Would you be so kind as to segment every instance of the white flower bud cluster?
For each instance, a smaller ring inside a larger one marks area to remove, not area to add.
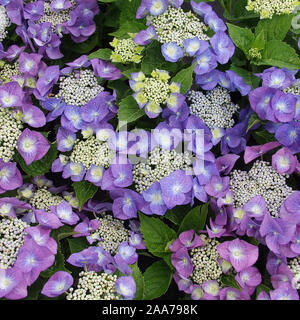
[[[50,206],[56,206],[64,200],[61,196],[55,195],[54,195],[49,191],[48,191],[46,187],[42,187],[42,188],[37,189],[34,193],[31,199],[29,199],[29,202],[33,208],[40,210],[43,210],[50,211]]]
[[[166,103],[167,98],[168,99],[171,92],[170,91],[168,82],[158,78],[146,78],[144,82],[144,86],[143,91],[144,95],[148,101],[152,101],[158,104],[165,103]]]
[[[187,171],[192,169],[192,162],[190,153],[187,150],[183,153],[178,153],[175,149],[171,150],[159,149],[161,148],[157,147],[150,152],[148,157],[145,162],[141,162],[135,165],[133,171],[133,180],[135,184],[135,188],[137,192],[141,193],[143,191],[148,189],[155,181],[159,181],[163,178],[169,175],[173,172],[177,170],[183,170]]]
[[[258,14],[259,14],[261,19],[267,19],[265,18],[271,19],[273,15],[276,15],[289,14],[293,12],[297,4],[297,1],[293,0],[248,0],[248,4],[245,8],[249,11],[253,11]]]
[[[124,221],[112,218],[112,216],[103,214],[101,218],[97,218],[100,222],[100,227],[91,234],[91,238],[99,236],[101,239],[98,245],[103,247],[103,249],[113,255],[117,253],[120,244],[124,241],[129,241],[130,234],[128,230],[124,226]]]
[[[0,219],[0,269],[7,269],[11,267],[14,263],[16,261],[19,249],[23,246],[24,242],[24,238],[26,234],[24,230],[28,227],[27,223],[23,222],[23,221],[16,218],[5,218]]]
[[[7,30],[5,29],[10,26],[11,22],[8,16],[7,17],[6,8],[4,6],[0,6],[0,42],[4,40],[5,39],[7,35]]]
[[[180,8],[175,8],[170,5],[165,12],[160,15],[150,17],[151,21],[150,22],[155,28],[158,38],[159,42],[164,43],[176,42],[178,46],[183,47],[183,40],[193,38],[196,36],[201,40],[209,40],[209,37],[204,33],[209,29],[206,25],[198,19],[198,17],[191,12],[185,12]]]
[[[217,250],[219,243],[216,239],[212,238],[212,239],[204,235],[200,236],[204,241],[204,246],[194,248],[189,252],[190,254],[193,265],[193,272],[190,277],[194,282],[201,285],[204,282],[208,280],[215,280],[220,281],[222,273],[222,269],[220,265],[217,260],[220,256]]]
[[[285,93],[289,93],[295,95],[300,95],[300,82],[295,82],[295,83],[288,87],[283,90]]]
[[[79,273],[79,279],[78,283],[77,288],[74,289],[73,287],[68,290],[66,298],[68,300],[120,300],[122,297],[116,292],[115,283],[117,280],[117,275],[108,274],[103,272],[98,274],[94,271],[84,272],[83,271]]]
[[[231,98],[228,90],[222,87],[218,86],[213,89],[214,90],[208,91],[205,94],[199,91],[190,91],[187,97],[190,100],[191,104],[189,105],[191,114],[195,115],[202,119],[205,124],[211,129],[213,129],[217,127],[226,129],[233,127],[235,122],[233,118],[234,114],[239,110],[239,106],[231,102]]]
[[[3,83],[9,82],[11,81],[13,76],[15,76],[22,75],[22,74],[19,70],[19,61],[17,61],[13,63],[4,63],[2,60],[3,64],[0,64],[0,81],[3,81]]]
[[[268,162],[257,160],[253,165],[249,172],[238,170],[231,171],[230,184],[230,190],[234,192],[234,206],[237,208],[243,207],[249,200],[258,195],[263,196],[266,202],[268,211],[272,216],[277,217],[279,216],[280,208],[285,199],[293,192],[292,188],[287,185],[286,182],[287,175],[278,173]]]
[[[94,136],[92,136],[85,140],[77,139],[75,143],[71,154],[69,158],[71,162],[78,163],[82,163],[86,169],[86,171],[90,169],[92,165],[100,166],[101,167],[108,168],[115,153],[114,151],[109,149],[107,142],[103,142],[99,140]]]
[[[142,53],[143,47],[138,45],[132,38],[124,39],[120,39],[114,38],[114,40],[110,43],[113,48],[114,46],[114,51],[112,52],[111,57],[112,62],[119,62],[124,63],[131,62],[140,63],[142,56],[140,55],[141,51]]]
[[[40,19],[35,22],[36,24],[45,23],[51,23],[52,27],[51,25],[52,32],[54,32],[58,33],[57,26],[61,25],[65,22],[69,21],[70,19],[70,13],[76,6],[76,2],[73,0],[70,1],[72,5],[72,7],[68,9],[64,10],[61,10],[57,12],[53,11],[50,6],[53,0],[47,1],[49,2],[44,1],[44,13],[41,17]]]
[[[61,76],[59,80],[59,90],[58,94],[56,94],[55,98],[62,98],[67,105],[82,106],[86,104],[91,100],[97,97],[100,92],[104,91],[104,88],[98,84],[97,78],[92,70],[86,69],[81,69],[78,74],[73,72],[66,76]]]
[[[295,287],[295,289],[300,290],[300,256],[297,256],[297,257],[288,261],[288,266],[291,271],[292,272],[294,276],[293,280],[293,284]]]
[[[15,148],[16,148],[19,137],[22,133],[23,125],[22,121],[17,119],[14,115],[16,111],[12,111],[11,108],[0,108],[0,158],[5,162],[11,161],[15,153]]]

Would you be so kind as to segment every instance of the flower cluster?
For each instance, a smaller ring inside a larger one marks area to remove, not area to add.
[[[298,83],[297,79],[295,77],[296,72],[285,68],[281,69],[272,67],[271,68],[264,70],[262,74],[256,74],[263,79],[262,87],[258,87],[249,94],[249,98],[252,109],[255,111],[260,119],[269,122],[266,127],[268,131],[275,134],[275,138],[284,146],[286,147],[294,154],[300,152],[300,131],[299,122],[300,116],[299,101],[299,97],[297,89]]]
[[[284,201],[293,191],[287,184],[285,175],[280,175],[268,162],[257,160],[248,172],[239,170],[235,170],[231,172],[230,183],[230,189],[234,194],[234,205],[237,209],[243,207],[251,198],[258,196],[262,196],[266,202],[268,211],[275,217],[279,216],[280,208]]]
[[[144,108],[147,115],[151,118],[157,118],[162,111],[161,104],[166,104],[168,108],[175,112],[180,108],[185,99],[183,95],[179,93],[180,91],[180,84],[173,82],[169,84],[170,74],[166,71],[157,69],[152,71],[151,77],[146,77],[143,72],[135,73],[131,73],[130,88],[135,92],[133,96],[137,102],[140,108]]]
[[[134,39],[138,44],[145,45],[150,43],[152,39],[156,39],[163,44],[161,50],[164,57],[167,61],[176,62],[184,56],[196,56],[196,66],[194,70],[196,74],[201,75],[208,73],[216,68],[218,64],[218,62],[225,65],[233,54],[235,49],[234,44],[225,32],[227,28],[223,21],[219,18],[210,5],[191,1],[191,5],[192,9],[195,13],[203,18],[204,22],[200,21],[198,17],[190,11],[185,13],[181,7],[183,1],[171,1],[172,6],[168,6],[168,0],[161,0],[157,1],[143,1],[137,12],[137,18],[142,18],[147,16],[147,21],[148,28],[139,32]],[[207,35],[209,28],[215,33],[211,38]]]
[[[152,26],[154,26],[158,39],[162,44],[175,42],[179,47],[184,48],[184,40],[191,39],[196,37],[200,40],[210,40],[206,33],[208,28],[204,23],[200,21],[196,15],[191,12],[185,13],[181,7],[177,9],[173,7],[169,6],[167,10],[163,13],[157,16],[151,16],[148,23]]]
[[[126,39],[122,39],[114,38],[112,42],[110,42],[110,44],[114,49],[112,53],[110,58],[112,62],[129,63],[129,62],[140,63],[141,61],[142,56],[141,54],[144,48],[143,46],[140,46],[135,42],[133,40],[134,35],[130,34],[130,37]]]
[[[176,270],[174,277],[179,289],[190,295],[193,300],[233,300],[244,299],[249,300],[256,286],[260,284],[261,280],[260,274],[257,268],[253,267],[258,257],[258,248],[250,244],[243,240],[237,239],[230,241],[220,242],[203,234],[199,235],[192,230],[188,230],[181,233],[178,238],[169,246],[172,252],[171,261]],[[223,283],[222,278],[225,274],[234,276],[241,290],[239,291]]]
[[[25,230],[28,226],[27,223],[19,219],[10,219],[6,217],[2,217],[0,223],[0,233],[1,237],[0,242],[1,247],[0,252],[0,269],[7,269],[11,267],[15,262],[17,258],[19,250],[24,244],[24,239],[26,234]],[[5,209],[3,205],[1,207],[1,213]]]
[[[61,39],[64,34],[70,34],[72,40],[78,43],[85,41],[96,31],[96,25],[93,17],[99,13],[99,9],[96,0],[86,1],[68,1],[60,0],[23,2],[19,0],[12,0],[6,3],[6,11],[9,18],[17,27],[16,32],[22,39],[25,44],[30,46],[33,52],[37,48],[39,54],[43,55],[50,59],[58,59],[64,57],[60,51]]]
[[[190,113],[197,116],[202,119],[205,124],[212,130],[216,128],[223,128],[225,129],[233,127],[234,123],[233,115],[239,110],[239,106],[232,103],[230,95],[227,89],[221,87],[217,87],[210,91],[205,94],[199,91],[190,91],[188,95],[188,99],[190,102],[189,106],[190,108]]]
[[[79,281],[77,287],[74,289],[72,286],[67,293],[66,299],[69,300],[119,300],[130,297],[133,297],[135,292],[135,284],[133,279],[128,277],[121,277],[118,279],[116,275],[104,273],[99,274],[93,271],[85,272],[82,271],[79,275]]]
[[[179,153],[174,149],[169,151],[156,147],[149,154],[145,162],[141,162],[134,166],[133,173],[133,180],[135,184],[135,188],[137,192],[141,192],[148,189],[155,181],[159,181],[163,178],[170,175],[173,172],[177,170],[182,170],[187,171],[191,169],[191,158],[189,152],[187,151],[184,153]]]
[[[58,82],[59,90],[55,97],[55,98],[60,99],[60,98],[68,105],[72,105],[81,107],[86,104],[91,100],[97,97],[100,92],[104,91],[104,88],[99,85],[96,76],[92,70],[86,69],[88,70],[79,70],[79,72],[73,72],[65,76],[64,75],[59,78],[59,84]]]
[[[286,1],[276,0],[269,1],[261,0],[248,0],[248,2],[246,8],[249,11],[253,11],[258,14],[259,14],[261,19],[271,19],[274,15],[278,15],[289,14],[293,12],[298,3],[297,1],[291,0],[284,0]]]
[[[10,25],[11,23],[9,18],[6,12],[6,10],[4,6],[0,6],[0,42],[4,40],[6,38],[7,34],[7,30],[6,30]]]
[[[0,157],[4,162],[8,162],[12,160],[18,143],[18,140],[22,132],[23,126],[22,120],[18,119],[18,114],[13,110],[9,108],[1,109],[0,110]]]

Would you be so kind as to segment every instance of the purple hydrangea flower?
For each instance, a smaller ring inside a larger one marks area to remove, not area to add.
[[[157,38],[157,33],[156,35],[155,27],[153,26],[149,26],[146,30],[142,30],[138,33],[136,35],[133,39],[137,44],[142,45],[146,45],[150,43],[151,43],[152,40]]]
[[[84,267],[88,265],[89,264],[95,264],[97,261],[98,260],[98,256],[96,252],[94,251],[94,247],[90,247],[88,248],[83,250],[77,253],[72,254],[66,261],[72,265],[79,267]]]
[[[22,186],[23,181],[22,176],[20,172],[17,167],[15,162],[11,163],[12,162],[5,163],[0,160],[0,194],[5,192],[9,190],[13,190]]]
[[[168,0],[145,0],[144,3],[144,4],[151,15],[155,15],[153,16],[159,15],[166,11],[168,7]]]
[[[196,3],[195,1],[191,0],[190,3],[193,11],[202,17],[213,12],[213,10],[211,6],[204,2]]]
[[[68,202],[64,201],[62,202],[56,206],[51,206],[50,208],[52,213],[56,214],[61,221],[62,222],[66,224],[73,225],[77,223],[79,219],[78,215],[73,212],[72,209],[71,205]]]
[[[60,295],[65,292],[72,286],[73,282],[73,278],[68,272],[62,271],[58,271],[50,277],[43,287],[41,293],[46,296],[52,298]]]
[[[272,157],[272,167],[280,174],[292,174],[295,170],[298,163],[298,161],[297,157],[292,154],[289,149],[284,147],[277,151]]]
[[[49,143],[40,132],[31,131],[31,130],[26,128],[19,137],[17,147],[26,164],[28,165],[32,163],[34,161],[42,159],[48,151],[50,147]]]
[[[183,50],[178,46],[176,42],[172,42],[170,43],[166,43],[161,46],[162,54],[164,57],[166,61],[175,62],[176,62],[181,58],[183,57]]]
[[[277,90],[271,101],[271,107],[272,113],[267,113],[267,119],[274,122],[288,122],[292,121],[295,115],[295,111],[297,100],[292,94],[287,94],[283,92]]]
[[[225,32],[227,29],[226,25],[225,24],[222,19],[220,19],[214,11],[212,11],[210,12],[205,14],[204,18],[204,22],[215,32],[221,31]]]
[[[129,219],[138,217],[137,216],[137,211],[142,209],[144,205],[144,201],[141,195],[131,190],[127,189],[124,189],[120,190],[116,190],[110,191],[110,195],[113,200],[114,200],[112,208],[113,213],[116,218],[123,220]]]
[[[122,76],[121,70],[119,69],[109,62],[95,58],[90,60],[92,61],[91,62],[96,76],[108,80],[115,80],[121,78]]]
[[[178,170],[180,171],[175,171],[168,176],[160,180],[161,190],[162,188],[162,194],[163,200],[168,208],[172,208],[177,205],[187,204],[190,200],[190,192],[193,185],[193,181],[192,176],[186,174],[186,172],[182,170]]]
[[[280,246],[289,243],[293,237],[295,233],[296,229],[296,225],[280,218],[272,218],[270,214],[265,214],[264,218],[260,227],[260,233],[262,237],[265,237],[266,244],[270,250],[277,254],[280,254]]]
[[[300,222],[300,191],[295,191],[290,195],[288,196],[282,205],[280,211],[280,216],[283,220],[288,221],[292,223],[299,224]]]
[[[175,267],[177,272],[182,276],[186,278],[188,278],[191,274],[193,270],[193,265],[190,256],[189,256],[187,248],[183,247],[184,248],[180,248],[179,250],[172,254],[171,258],[172,264]]]
[[[76,140],[76,134],[69,130],[62,127],[61,126],[58,130],[57,136],[58,150],[62,152],[71,151]]]
[[[63,169],[63,173],[62,175],[64,179],[71,178],[71,180],[75,182],[82,181],[85,173],[85,168],[83,164],[81,163],[77,163],[71,162],[65,165]]]
[[[209,48],[209,44],[207,41],[203,40],[199,40],[198,36],[193,38],[188,39],[184,39],[184,48],[187,53],[191,56],[197,55],[204,52],[205,51]]]
[[[155,181],[148,189],[142,192],[142,195],[146,203],[146,205],[142,208],[142,212],[146,214],[151,214],[164,215],[167,209],[167,208],[163,200],[162,192],[161,187],[159,182]]]
[[[222,178],[218,176],[214,175],[215,176],[212,176],[208,184],[205,185],[205,191],[211,196],[219,198],[225,196],[229,188],[229,177],[226,177]]]
[[[263,82],[262,86],[265,87],[273,88],[282,90],[283,89],[289,86],[296,80],[295,77],[294,73],[287,69],[288,68],[279,69],[275,67],[271,67],[263,71],[263,73],[259,74],[254,74],[257,76],[261,78],[262,78]]]
[[[207,50],[197,55],[195,60],[197,63],[194,69],[194,71],[197,75],[201,75],[206,74],[210,72],[218,66],[216,56],[212,51],[212,50],[208,48]]]
[[[121,276],[123,277],[119,277],[115,284],[116,290],[119,294],[120,294],[126,299],[133,299],[135,295],[136,291],[136,284],[133,278],[134,277],[128,276]]]
[[[31,75],[32,76],[36,76],[38,73],[39,69],[39,65],[42,58],[42,55],[31,53],[33,54],[29,54],[25,52],[23,52],[20,54],[19,61],[19,65],[20,63],[19,69],[22,73]]]
[[[24,94],[18,82],[9,82],[2,85],[1,84],[0,91],[0,103],[1,107],[5,108],[12,107],[21,107],[24,96]]]
[[[233,55],[235,50],[235,47],[232,41],[227,35],[224,31],[219,31],[215,33],[215,34],[210,40],[211,45],[218,61],[218,62],[222,64],[226,64]]]
[[[217,249],[221,257],[230,262],[233,266],[237,272],[239,272],[246,268],[251,266],[257,261],[258,257],[258,247],[251,244],[243,240],[237,239],[230,241],[226,241],[218,245]]]

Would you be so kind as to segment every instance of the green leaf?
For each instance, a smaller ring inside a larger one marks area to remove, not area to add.
[[[67,240],[69,244],[70,250],[72,254],[75,253],[81,252],[83,250],[89,247],[90,245],[84,236],[76,238],[68,239]]]
[[[52,164],[57,157],[57,143],[52,143],[54,144],[50,144],[50,146],[49,150],[45,156],[40,160],[35,161],[31,163],[31,164],[27,166],[24,160],[17,150],[15,154],[14,159],[21,167],[23,171],[27,174],[31,176],[38,176],[43,175],[50,171],[51,169]]]
[[[72,227],[67,225],[63,225],[63,226],[57,229],[52,230],[50,235],[54,240],[58,242],[59,241],[63,239],[72,235],[77,234],[77,232],[74,232],[74,231]]]
[[[241,290],[241,289],[238,283],[235,279],[233,275],[223,275],[221,278],[222,285],[223,283],[225,286],[232,287],[236,289]]]
[[[172,279],[172,272],[168,265],[162,260],[158,260],[160,261],[155,262],[149,267],[148,267],[144,273],[144,281],[145,285],[144,296],[144,300],[150,300],[155,299],[165,294],[168,289]]]
[[[100,30],[97,30],[96,32],[85,41],[81,43],[76,43],[76,45],[74,45],[74,43],[71,39],[71,38],[63,42],[66,47],[66,49],[77,53],[80,54],[87,54],[93,50],[97,45],[100,38]]]
[[[181,224],[178,231],[178,234],[182,233],[184,231],[190,230],[192,229],[198,232],[202,227],[202,225],[201,216],[203,212],[201,212],[202,206],[198,206],[194,208],[186,215]]]
[[[111,56],[112,50],[108,48],[103,48],[105,49],[100,49],[90,54],[89,53],[88,59],[90,60],[94,58],[98,58],[104,60],[109,61]]]
[[[260,118],[258,116],[254,111],[251,115],[250,120],[249,118],[248,126],[246,132],[247,133],[252,127],[261,122]]]
[[[172,82],[179,82],[181,85],[180,90],[181,94],[185,94],[190,88],[193,82],[193,71],[196,65],[196,61],[193,65],[185,69],[183,69],[179,72],[172,78]]]
[[[40,275],[45,278],[49,278],[50,277],[54,274],[59,271],[64,271],[70,273],[72,272],[66,268],[65,265],[65,260],[66,260],[61,250],[61,247],[60,242],[57,242],[58,246],[57,249],[57,253],[55,256],[55,260],[53,265],[49,268],[42,272],[41,273]]]
[[[245,69],[239,67],[233,64],[232,64],[230,68],[232,70],[237,74],[244,79],[245,83],[251,86],[252,90],[258,87],[260,83],[261,79],[253,74],[253,73]]]
[[[131,74],[135,72],[139,72],[140,70],[141,69],[134,68],[132,69],[128,69],[122,72],[122,74],[126,77],[131,80]]]
[[[270,19],[261,19],[258,23],[255,29],[255,33],[257,36],[260,32],[264,32],[264,37],[266,41],[275,40],[284,40],[285,37],[291,26],[292,18],[293,20],[293,15],[275,15]]]
[[[271,289],[267,286],[263,284],[259,284],[261,285],[257,286],[256,291],[256,299],[257,297],[260,293],[260,292],[265,291],[263,292],[269,293],[269,292]]]
[[[121,80],[111,80],[109,81],[108,82],[107,87],[112,89],[115,90],[116,90],[117,96],[117,100],[119,101],[121,100],[129,94],[130,94],[131,90],[127,83]]]
[[[147,249],[154,255],[158,257],[163,257],[167,255],[169,251],[168,246],[171,241],[176,239],[176,232],[165,224],[165,223],[158,218],[149,217],[140,213],[139,212],[140,223],[141,221],[140,229],[143,235]]]
[[[180,225],[185,216],[190,210],[190,205],[186,205],[184,206],[176,206],[172,209],[167,211],[164,217],[172,222],[177,225]]]
[[[78,200],[79,207],[79,211],[81,211],[82,208],[85,203],[94,196],[98,189],[98,187],[91,183],[85,180],[83,180],[79,182],[74,182],[72,185],[74,189],[76,196]]]
[[[144,115],[145,113],[143,109],[140,109],[137,103],[134,98],[130,95],[120,101],[119,105],[118,116],[119,122],[125,122],[130,123],[135,121]]]
[[[38,300],[40,293],[43,287],[47,281],[47,279],[46,279],[41,276],[39,276],[39,277],[32,285],[28,287],[28,290],[27,297],[23,299],[26,300]]]
[[[250,48],[255,39],[254,35],[250,29],[246,28],[242,28],[229,23],[227,23],[229,34],[232,40],[236,46],[242,50],[247,54]]]
[[[141,71],[145,73],[146,74],[150,74],[153,70],[158,68],[159,69],[161,65],[165,62],[165,60],[161,52],[161,45],[158,41],[154,40],[156,41],[152,41],[150,45],[146,48],[144,55],[144,57],[141,64]]]
[[[206,203],[201,206],[200,222],[199,225],[199,230],[204,230],[205,226],[206,226],[206,222],[208,213],[208,210],[209,202]]]
[[[300,60],[295,50],[289,45],[284,42],[277,40],[272,40],[268,42],[267,41],[265,49],[262,53],[262,59],[259,65],[268,65],[277,67],[282,68],[286,67],[292,70],[299,69],[300,67]]]
[[[146,28],[144,24],[136,21],[134,20],[128,20],[120,25],[119,29],[116,31],[108,34],[110,35],[119,38],[123,37],[128,35],[128,33],[136,33]]]
[[[261,32],[259,32],[252,44],[252,48],[256,48],[260,50],[263,50],[265,47],[265,42],[266,44],[264,32],[262,29]]]
[[[275,141],[275,138],[273,134],[268,132],[267,130],[263,129],[261,130],[256,130],[251,133],[253,137],[258,144],[264,144],[268,142]]]
[[[135,300],[143,300],[144,292],[144,279],[143,275],[140,270],[136,262],[134,265],[130,265],[131,268],[133,272],[132,275],[135,281],[136,285],[136,293],[134,299]]]

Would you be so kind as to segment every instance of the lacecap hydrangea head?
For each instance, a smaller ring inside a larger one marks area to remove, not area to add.
[[[143,72],[133,73],[131,75],[131,80],[129,81],[131,89],[135,92],[133,96],[141,109],[145,107],[145,111],[149,118],[157,118],[162,111],[161,105],[166,105],[170,109],[176,112],[183,103],[185,98],[180,92],[180,83],[171,82],[169,81],[170,77],[169,72],[164,70],[156,69],[152,71],[151,76],[146,76]]]

